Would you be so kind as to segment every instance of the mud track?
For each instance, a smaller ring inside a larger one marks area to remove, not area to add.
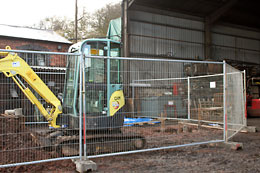
[[[242,172],[260,172],[260,118],[248,119],[248,124],[251,125],[257,126],[259,132],[255,133],[241,133],[234,137],[233,141],[242,142],[245,149],[236,151],[230,149],[219,147],[213,147],[205,145],[160,151],[151,152],[111,157],[91,159],[96,162],[98,166],[98,172],[175,172]],[[62,161],[32,165],[15,167],[0,169],[0,172],[71,172],[71,173],[75,172],[75,165],[69,160]]]

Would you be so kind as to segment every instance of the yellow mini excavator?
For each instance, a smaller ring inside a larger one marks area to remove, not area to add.
[[[85,86],[86,90],[85,106],[86,110],[86,118],[82,120],[86,125],[88,153],[103,153],[116,152],[124,150],[142,149],[146,142],[143,136],[132,133],[126,133],[121,130],[124,122],[124,116],[121,110],[125,103],[122,85],[122,81],[120,72],[121,64],[119,59],[112,59],[120,56],[120,42],[113,41],[108,39],[88,39],[84,41],[71,46],[69,50],[70,53],[77,52],[83,53],[85,59],[85,71],[86,79],[82,82]],[[70,58],[67,63],[62,106],[61,102],[31,68],[23,59],[16,54],[11,52],[0,52],[0,72],[3,72],[6,77],[12,78],[26,96],[39,110],[48,122],[50,127],[54,127],[46,135],[39,138],[39,141],[44,141],[42,145],[54,146],[65,156],[77,155],[79,150],[71,150],[69,146],[79,147],[72,144],[79,142],[79,98],[79,76],[80,60],[76,58]],[[28,87],[24,84],[25,82],[47,102],[52,108],[48,112]],[[92,59],[87,56],[91,55],[98,56],[108,56],[112,58],[102,58]],[[7,47],[8,50],[12,48]]]

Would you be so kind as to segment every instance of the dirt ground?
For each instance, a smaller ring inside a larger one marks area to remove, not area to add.
[[[256,118],[252,119],[248,119],[248,125],[255,126],[257,127],[258,131],[257,133],[241,133],[234,137],[233,141],[242,142],[244,147],[243,150],[237,150],[237,151],[227,148],[204,145],[166,150],[158,151],[127,155],[91,159],[98,164],[98,170],[94,172],[253,172],[251,173],[260,172],[260,118]],[[76,172],[74,163],[69,160],[62,161],[46,163],[24,166],[20,166],[8,168],[0,169],[0,172],[51,172],[55,173],[64,172],[72,173]]]

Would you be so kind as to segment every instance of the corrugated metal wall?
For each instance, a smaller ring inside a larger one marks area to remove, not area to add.
[[[185,70],[184,67],[185,64],[183,63],[177,63],[161,61],[154,62],[136,61],[128,61],[127,63],[130,65],[131,73],[130,79],[131,83],[135,80],[153,79],[172,78],[177,78],[186,76]]]
[[[129,25],[130,41],[130,52],[131,56],[135,56],[172,57],[178,58],[193,59],[200,58],[204,57],[203,39],[203,23],[201,22],[178,18],[174,17],[155,14],[145,12],[135,11],[130,11],[130,21]]]
[[[213,57],[219,60],[226,59],[237,61],[253,63],[260,64],[260,32],[255,31],[236,28],[229,27],[225,26],[218,26],[218,25],[213,28],[212,42],[213,42],[212,50],[213,52]]]
[[[137,57],[135,56],[144,57],[163,57],[187,59],[204,60],[204,26],[203,19],[199,20],[195,20],[167,15],[156,14],[157,9],[150,9],[149,11],[155,11],[155,13],[151,12],[145,12],[138,10],[129,10],[129,42],[130,56]],[[250,30],[234,28],[226,26],[217,26],[212,29],[213,32],[212,37],[212,57],[216,60],[232,60],[260,64],[260,32]]]

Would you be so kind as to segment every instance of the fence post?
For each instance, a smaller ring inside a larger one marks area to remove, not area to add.
[[[133,83],[132,90],[132,98],[133,108],[132,112],[133,110],[132,114],[132,117],[135,117],[135,103],[134,105],[135,101],[135,86],[134,85],[135,81],[131,82]]]
[[[79,91],[79,155],[81,162],[82,160],[82,79],[83,81],[82,76],[83,57],[81,53],[80,57],[77,57],[81,59],[79,60],[80,64],[80,71],[79,78],[80,76]]]
[[[243,73],[243,80],[244,78],[243,82],[244,80],[243,86],[244,84],[244,91],[243,89],[244,94],[243,92],[244,96],[244,106],[245,104],[244,112],[243,121],[243,125],[245,125],[246,127],[247,123],[247,107],[246,92],[246,70],[244,70]]]
[[[190,121],[190,79],[189,75],[187,79],[188,81],[188,118]]]
[[[84,140],[83,138],[84,142],[84,160],[88,159],[87,158],[87,152],[86,137],[87,124],[86,115],[86,83],[85,68],[85,59],[83,55],[83,52],[82,55],[81,54],[83,60],[82,69],[82,81],[83,79],[82,86],[83,84],[82,88],[83,92],[82,90],[83,104],[83,134]]]
[[[110,54],[110,49],[108,49],[107,54],[107,58],[106,56],[107,62],[107,73],[106,71],[107,75],[107,115],[109,118],[110,114],[110,110],[111,112],[110,107],[110,98],[111,90],[110,86],[111,87],[110,85],[111,81],[110,76],[111,72],[109,71],[111,71],[111,67]],[[107,45],[109,47],[110,47],[110,43],[108,40]]]
[[[226,143],[227,141],[227,127],[228,129],[227,124],[227,120],[226,105],[226,63],[224,59],[223,64],[223,123],[224,121],[223,126],[224,126],[223,129],[223,139]]]

